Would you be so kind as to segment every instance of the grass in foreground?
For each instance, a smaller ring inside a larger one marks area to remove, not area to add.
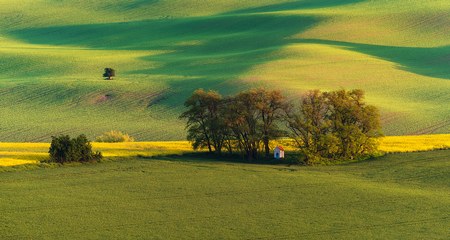
[[[450,201],[448,180],[450,176],[450,149],[435,152],[390,154],[376,160],[337,166],[324,166],[307,168],[265,165],[234,164],[204,160],[189,159],[175,160],[168,158],[153,160],[135,158],[98,164],[87,164],[50,169],[42,168],[34,170],[0,174],[0,212],[0,239],[7,239],[100,239],[231,239],[371,239],[438,239],[448,236]]]

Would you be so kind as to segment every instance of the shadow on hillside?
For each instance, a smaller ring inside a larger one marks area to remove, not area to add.
[[[251,8],[240,10],[229,12],[230,13],[254,13],[269,12],[273,12],[291,10],[311,9],[322,8],[333,7],[352,4],[367,1],[365,0],[301,0],[299,1],[291,2],[275,4],[270,5],[266,6]]]
[[[375,56],[398,64],[401,69],[426,76],[450,80],[450,46],[435,48],[417,48],[382,46],[321,40],[312,40],[292,39],[291,37],[307,30],[320,23],[323,19],[318,17],[282,14],[258,14],[264,12],[272,12],[290,10],[320,8],[357,3],[364,0],[304,0],[246,9],[210,16],[181,18],[168,20],[152,20],[116,23],[78,25],[23,29],[9,32],[12,36],[31,43],[61,46],[78,46],[90,49],[160,51],[164,53],[142,57],[141,60],[149,62],[153,67],[125,73],[162,76],[169,90],[156,100],[148,103],[149,108],[155,107],[155,111],[162,109],[180,109],[184,100],[197,88],[220,89],[222,94],[232,94],[251,85],[261,84],[256,77],[247,81],[241,81],[240,77],[254,67],[277,59],[275,52],[290,44],[305,43],[314,43],[341,46],[351,50]],[[150,3],[146,1],[135,1],[129,8],[139,7]]]
[[[322,20],[316,17],[295,15],[253,15],[237,14],[235,15],[221,15],[202,17],[193,17],[168,20],[152,20],[118,23],[77,25],[16,30],[8,33],[12,36],[31,43],[61,46],[78,46],[90,49],[119,50],[150,50],[165,51],[161,54],[147,56],[140,59],[151,63],[152,68],[137,70],[126,74],[140,74],[163,75],[170,89],[177,94],[168,96],[158,105],[165,104],[169,108],[181,105],[181,101],[197,88],[213,88],[226,89],[230,94],[243,88],[234,81],[254,66],[277,59],[272,53],[291,43],[290,37],[310,28]],[[180,92],[187,96],[179,96]]]

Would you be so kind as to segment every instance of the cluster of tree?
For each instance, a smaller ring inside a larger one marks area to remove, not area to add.
[[[78,162],[83,162],[96,161],[102,159],[102,154],[99,152],[93,152],[92,147],[90,142],[85,135],[80,135],[76,138],[71,138],[67,135],[62,135],[58,137],[52,136],[52,140],[51,145],[49,151],[50,157],[50,161],[59,163]]]
[[[194,149],[207,148],[210,153],[222,154],[224,148],[230,153],[236,151],[241,153],[250,161],[258,159],[263,151],[266,158],[270,157],[270,141],[282,137],[291,136],[309,164],[324,159],[350,159],[373,153],[377,147],[376,137],[381,136],[379,117],[377,109],[364,103],[364,93],[360,90],[347,91],[343,90],[323,93],[318,90],[310,91],[303,96],[299,104],[290,104],[279,91],[270,91],[263,89],[254,89],[242,92],[234,96],[224,97],[214,91],[205,91],[199,88],[186,100],[185,105],[188,109],[179,117],[187,120],[188,140],[191,141]]]
[[[235,96],[224,98],[215,91],[205,91],[200,89],[195,91],[189,99],[185,102],[185,106],[189,108],[186,112],[182,113],[181,118],[187,119],[188,140],[192,142],[194,149],[207,147],[209,151],[220,155],[225,148],[230,154],[237,150],[244,154],[249,161],[258,159],[261,146],[264,150],[267,158],[270,154],[269,142],[279,136],[281,132],[277,125],[277,121],[281,120],[287,107],[285,99],[279,91],[269,91],[262,89],[254,89],[240,93]]]

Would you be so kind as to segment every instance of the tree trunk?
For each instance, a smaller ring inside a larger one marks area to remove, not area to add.
[[[212,153],[213,152],[211,146],[210,141],[209,143],[209,139],[207,142],[209,153]]]
[[[218,156],[221,156],[222,152],[222,146],[220,145],[215,145],[215,151]]]
[[[258,160],[258,153],[257,149],[252,149],[252,159],[254,160]]]
[[[209,136],[205,133],[205,137],[207,141],[207,144],[208,148],[210,154],[211,153],[213,152],[211,146],[211,144]]]
[[[270,138],[266,135],[265,135],[263,140],[265,149],[265,157],[268,158],[270,157],[269,139]]]

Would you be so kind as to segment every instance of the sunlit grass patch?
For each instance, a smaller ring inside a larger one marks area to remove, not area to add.
[[[384,132],[390,135],[404,135],[443,133],[448,132],[447,118],[449,111],[446,105],[448,99],[449,83],[441,79],[422,75],[413,72],[407,71],[397,63],[388,58],[384,59],[380,57],[357,51],[352,47],[334,45],[338,42],[322,42],[318,41],[314,43],[303,42],[287,45],[283,49],[278,51],[271,56],[274,60],[263,64],[256,65],[240,78],[248,84],[264,84],[272,88],[288,91],[294,96],[311,89],[329,90],[342,88],[349,89],[363,89],[366,93],[368,103],[374,105],[382,111],[383,124]],[[422,50],[412,49],[404,50],[404,55],[414,55],[417,59],[421,58]],[[380,56],[389,55],[386,47],[369,46],[375,48]],[[433,69],[422,67],[420,71],[424,69]],[[436,50],[430,48],[430,52]],[[441,70],[436,70],[436,74]]]

